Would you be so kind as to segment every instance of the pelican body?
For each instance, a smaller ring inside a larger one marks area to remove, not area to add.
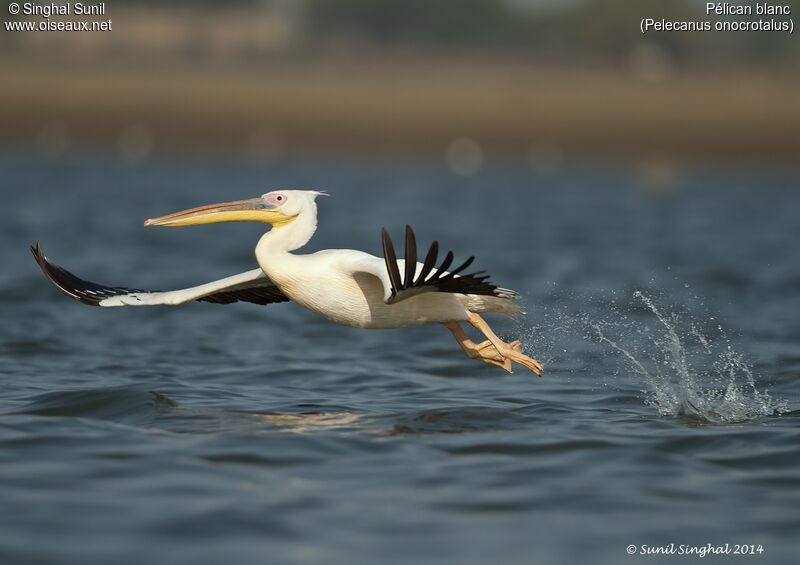
[[[295,253],[311,239],[317,227],[317,197],[324,193],[307,190],[280,190],[252,199],[199,207],[144,221],[146,226],[184,226],[237,221],[263,222],[272,226],[259,240],[254,253],[260,268],[199,286],[170,292],[148,291],[101,285],[81,279],[46,259],[39,244],[31,249],[44,274],[59,290],[84,303],[103,307],[182,304],[192,301],[227,303],[242,301],[264,304],[292,301],[337,324],[368,329],[399,328],[418,324],[439,323],[448,327],[467,356],[512,371],[512,360],[540,375],[543,369],[538,362],[522,353],[519,340],[507,344],[498,338],[479,314],[497,312],[513,317],[520,313],[516,292],[495,286],[483,273],[462,274],[472,263],[473,257],[453,269],[453,252],[448,252],[438,267],[439,242],[433,242],[422,262],[417,261],[417,248],[413,229],[406,225],[405,242],[405,259],[397,259],[392,241],[387,231],[382,229],[383,258],[355,250],[325,250],[310,254]],[[469,340],[459,322],[466,322],[483,333],[487,339],[479,344]]]

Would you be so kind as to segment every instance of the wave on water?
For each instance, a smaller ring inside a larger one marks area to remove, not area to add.
[[[646,403],[654,407],[662,416],[680,416],[707,423],[736,423],[788,412],[787,403],[772,398],[767,392],[757,388],[751,366],[734,350],[720,325],[715,325],[719,335],[712,338],[700,331],[700,324],[693,320],[685,321],[678,314],[665,315],[655,304],[653,300],[637,290],[633,295],[634,301],[655,317],[658,323],[655,330],[638,322],[631,322],[624,318],[613,322],[584,320],[590,337],[614,350],[645,383]]]
[[[55,391],[36,395],[25,408],[17,413],[43,416],[66,417],[77,417],[131,423],[149,420],[155,412],[175,408],[178,403],[163,394],[134,387],[115,387],[111,388],[65,391]]]

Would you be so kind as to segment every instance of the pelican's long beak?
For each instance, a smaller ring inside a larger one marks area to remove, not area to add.
[[[228,222],[244,221],[268,223],[275,227],[279,227],[293,221],[297,216],[289,216],[284,214],[275,206],[260,198],[256,198],[226,203],[207,205],[151,219],[147,219],[144,223],[145,226],[184,226]]]

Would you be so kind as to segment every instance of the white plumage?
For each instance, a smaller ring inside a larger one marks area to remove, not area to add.
[[[423,262],[417,261],[415,237],[410,227],[406,228],[406,259],[397,259],[389,234],[383,231],[384,259],[355,250],[327,250],[309,254],[293,253],[309,241],[317,227],[316,191],[282,190],[268,193],[259,198],[201,207],[145,221],[145,225],[181,226],[231,221],[258,221],[271,224],[273,228],[262,236],[254,252],[260,268],[187,289],[163,292],[103,286],[80,279],[47,260],[38,245],[32,250],[44,273],[61,291],[85,303],[105,307],[155,305],[178,305],[195,300],[222,303],[241,301],[266,304],[290,300],[335,323],[361,328],[380,329],[430,323],[443,323],[453,334],[467,355],[511,371],[511,360],[541,375],[539,363],[522,353],[520,341],[507,343],[499,339],[479,314],[493,311],[514,317],[521,312],[515,291],[496,287],[478,273],[462,274],[473,259],[450,269],[454,255],[450,252],[437,268],[438,243],[434,242]],[[458,322],[467,322],[482,332],[488,339],[477,344],[467,338]]]

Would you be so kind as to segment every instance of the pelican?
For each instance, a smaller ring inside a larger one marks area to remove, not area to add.
[[[179,305],[194,301],[226,304],[239,301],[263,305],[291,301],[335,323],[366,329],[399,328],[419,324],[440,323],[450,330],[466,356],[511,371],[513,361],[541,376],[543,368],[536,360],[524,354],[519,340],[508,343],[500,339],[480,315],[486,312],[495,312],[514,317],[523,311],[517,303],[518,292],[493,285],[483,271],[462,275],[472,263],[474,256],[450,270],[455,255],[449,251],[437,268],[439,244],[434,240],[422,262],[418,262],[415,235],[410,225],[405,229],[405,260],[398,259],[389,232],[382,228],[383,259],[358,250],[332,249],[309,254],[294,253],[310,240],[317,227],[317,197],[325,193],[309,190],[278,190],[250,199],[198,207],[145,221],[144,226],[186,226],[227,222],[260,222],[273,226],[258,241],[255,252],[259,268],[191,288],[165,292],[106,286],[80,279],[47,259],[39,243],[30,248],[44,275],[62,292],[84,304],[105,307],[163,305]],[[486,339],[478,343],[470,340],[461,325],[463,321],[483,334]]]

